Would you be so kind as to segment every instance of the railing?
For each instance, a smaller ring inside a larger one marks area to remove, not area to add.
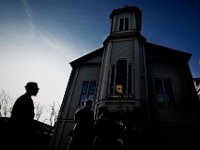
[[[108,100],[118,100],[123,99],[127,100],[131,99],[131,100],[135,99],[135,96],[131,94],[116,94],[112,95],[107,95],[106,98]]]

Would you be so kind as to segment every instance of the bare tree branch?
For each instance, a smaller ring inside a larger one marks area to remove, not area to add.
[[[39,102],[37,105],[36,103],[35,110],[35,119],[39,121],[40,118],[43,112],[43,107],[44,109],[43,104],[42,106]]]
[[[58,105],[58,108],[55,101],[54,100],[51,106],[50,104],[50,116],[49,121],[51,126],[53,126],[57,119],[58,114],[60,107],[60,105]]]
[[[11,113],[12,108],[13,100],[9,95],[9,94],[4,91],[6,90],[1,89],[0,94],[0,117],[7,117],[9,113]]]

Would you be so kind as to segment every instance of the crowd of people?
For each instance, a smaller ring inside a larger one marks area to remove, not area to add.
[[[123,148],[123,136],[125,132],[125,127],[123,123],[119,118],[111,117],[109,112],[107,108],[105,107],[100,107],[98,110],[98,116],[97,120],[94,120],[94,113],[91,109],[92,105],[92,101],[91,100],[87,100],[85,104],[87,104],[85,106],[79,109],[75,112],[74,119],[75,123],[73,129],[70,133],[71,138],[68,146],[68,150],[75,150],[79,149],[90,150],[111,150],[109,149],[122,150]]]

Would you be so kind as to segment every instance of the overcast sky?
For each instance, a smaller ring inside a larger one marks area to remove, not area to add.
[[[120,0],[0,0],[0,79],[0,88],[8,92],[10,96],[15,99],[25,92],[24,85],[29,81],[34,81],[38,82],[40,89],[37,97],[34,97],[34,102],[49,105],[54,101],[61,104],[68,81],[71,68],[68,63],[98,48],[102,47],[102,43],[109,34],[110,25],[109,16],[112,10],[126,6],[137,6],[142,12],[142,27],[141,34],[146,37],[148,42],[190,53],[192,56],[189,63],[193,77],[200,77],[200,65],[197,63],[200,58],[200,12],[199,10],[200,2],[197,0]]]

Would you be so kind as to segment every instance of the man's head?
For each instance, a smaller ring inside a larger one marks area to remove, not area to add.
[[[39,90],[38,86],[36,82],[28,82],[25,87],[26,88],[26,92],[30,94],[31,95],[36,96]]]
[[[87,100],[85,103],[87,107],[91,108],[93,103],[93,101],[91,100]]]

